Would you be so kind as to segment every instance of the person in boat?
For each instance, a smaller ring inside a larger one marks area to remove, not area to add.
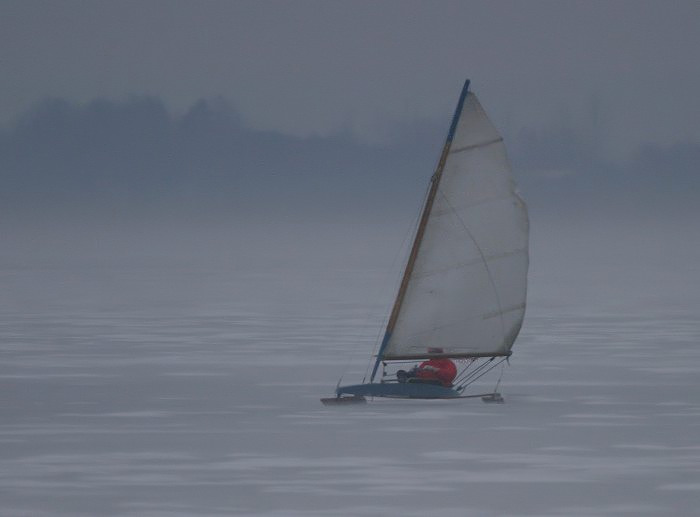
[[[427,360],[408,371],[400,370],[397,373],[397,380],[402,383],[409,382],[418,382],[434,384],[439,384],[446,387],[450,387],[457,374],[457,368],[455,364],[451,359],[444,357],[435,357]],[[443,348],[434,348],[432,347],[427,349],[429,354],[444,354]]]

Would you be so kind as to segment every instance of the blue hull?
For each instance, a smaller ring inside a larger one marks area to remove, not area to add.
[[[460,398],[461,394],[453,389],[438,385],[415,383],[370,383],[345,386],[341,386],[336,389],[337,396],[348,395],[375,397],[383,397],[404,398],[429,399]]]

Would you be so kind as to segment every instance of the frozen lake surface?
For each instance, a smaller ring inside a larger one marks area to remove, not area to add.
[[[331,395],[340,375],[349,383],[361,380],[392,294],[385,272],[366,267],[235,267],[208,264],[60,263],[23,264],[7,260],[1,269],[0,330],[0,516],[112,515],[145,516],[472,515],[697,515],[700,504],[700,298],[677,286],[698,281],[697,269],[687,270],[675,284],[650,264],[632,271],[615,262],[586,271],[574,282],[567,271],[534,261],[527,320],[500,386],[507,403],[489,406],[478,400],[436,401],[375,400],[363,406],[326,408],[318,398]],[[492,389],[497,373],[479,388]]]

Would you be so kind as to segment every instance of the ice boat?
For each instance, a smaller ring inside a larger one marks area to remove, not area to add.
[[[466,390],[476,379],[508,359],[523,322],[526,304],[529,224],[526,205],[517,192],[502,138],[471,91],[469,79],[464,85],[435,171],[432,175],[404,272],[368,382],[337,386],[335,397],[321,400],[327,404],[361,402],[367,397],[386,397],[436,399],[484,396],[484,402],[503,402],[499,393],[469,395]],[[447,358],[457,363],[459,372],[450,383],[415,382],[420,379],[401,379],[396,373],[404,364],[433,358]]]

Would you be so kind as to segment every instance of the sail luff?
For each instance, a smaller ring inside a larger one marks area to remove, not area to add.
[[[476,97],[471,91],[465,98],[448,153],[440,172],[439,183],[420,242],[419,248],[400,302],[400,309],[381,350],[381,361],[414,358],[432,357],[427,348],[441,348],[448,357],[471,357],[508,355],[522,324],[526,303],[528,256],[528,222],[526,205],[517,192],[503,140]]]
[[[385,349],[396,323],[415,264],[427,224],[438,189],[443,170],[450,151],[451,145],[469,88],[471,80],[467,79],[464,84],[450,127],[436,170],[431,179],[431,185],[422,213],[402,279],[387,325],[386,329],[371,376],[371,381],[375,377]]]

